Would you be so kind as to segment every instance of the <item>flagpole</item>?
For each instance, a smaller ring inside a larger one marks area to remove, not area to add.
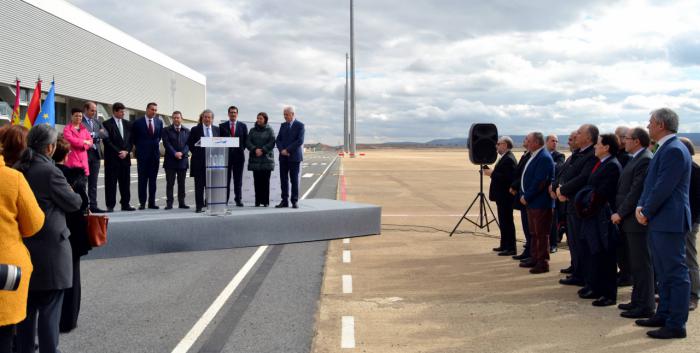
[[[348,118],[349,120],[348,107],[348,81],[349,71],[348,66],[349,56],[346,52],[345,79],[344,104],[344,141],[343,152],[347,154],[349,151],[349,123]]]
[[[356,152],[356,124],[355,87],[355,66],[354,43],[354,1],[350,0],[350,157],[354,159]]]

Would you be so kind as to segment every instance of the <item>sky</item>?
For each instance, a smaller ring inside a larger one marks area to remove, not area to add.
[[[405,141],[423,142],[443,138],[466,137],[471,123],[496,123],[500,134],[520,135],[533,131],[565,135],[583,123],[596,123],[602,131],[612,131],[617,125],[646,126],[651,110],[667,106],[679,113],[681,132],[700,132],[700,1],[694,0],[567,0],[355,0],[356,105],[357,143],[374,143]],[[229,104],[238,106],[241,120],[253,121],[257,112],[266,111],[275,125],[282,121],[283,105],[295,105],[297,118],[306,124],[306,143],[342,144],[345,77],[345,55],[349,50],[349,0],[172,0],[168,1],[68,0],[75,5],[207,76],[207,105],[223,117]]]

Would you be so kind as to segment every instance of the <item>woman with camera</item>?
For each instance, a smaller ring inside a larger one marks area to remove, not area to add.
[[[5,267],[4,278],[0,278],[0,353],[12,352],[11,346],[15,324],[24,320],[26,316],[27,298],[30,278],[33,268],[29,253],[22,240],[23,237],[30,237],[39,231],[44,223],[44,213],[39,206],[35,197],[25,177],[17,171],[6,166],[2,153],[2,147],[0,144],[0,179],[3,185],[0,189],[0,266]],[[8,277],[12,276],[16,280],[17,271],[5,265],[13,265],[21,270],[18,288],[13,283],[7,288],[3,288],[5,283],[13,282],[12,277],[8,282]]]
[[[42,353],[52,353],[57,351],[59,336],[59,321],[65,289],[73,287],[72,251],[69,240],[70,232],[66,223],[66,213],[78,211],[82,202],[81,197],[72,190],[63,174],[54,164],[51,158],[56,149],[57,133],[52,126],[42,124],[33,127],[29,132],[27,142],[28,147],[14,167],[24,174],[45,216],[44,225],[35,236],[24,240],[30,254],[34,269],[30,283],[27,305],[27,318],[18,325],[17,342],[18,353],[34,353],[34,345],[38,322],[39,345]]]

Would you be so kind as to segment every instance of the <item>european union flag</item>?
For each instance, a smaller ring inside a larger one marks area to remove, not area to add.
[[[50,89],[47,96],[42,105],[39,114],[38,114],[34,125],[41,124],[48,124],[55,128],[55,86],[53,80]]]

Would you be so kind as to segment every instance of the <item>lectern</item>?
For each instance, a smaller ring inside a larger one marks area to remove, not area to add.
[[[202,137],[197,144],[201,147],[205,148],[206,164],[206,189],[205,194],[207,207],[205,214],[211,216],[220,215],[224,215],[228,212],[227,203],[227,184],[228,152],[228,148],[235,147],[239,147],[239,137]]]

